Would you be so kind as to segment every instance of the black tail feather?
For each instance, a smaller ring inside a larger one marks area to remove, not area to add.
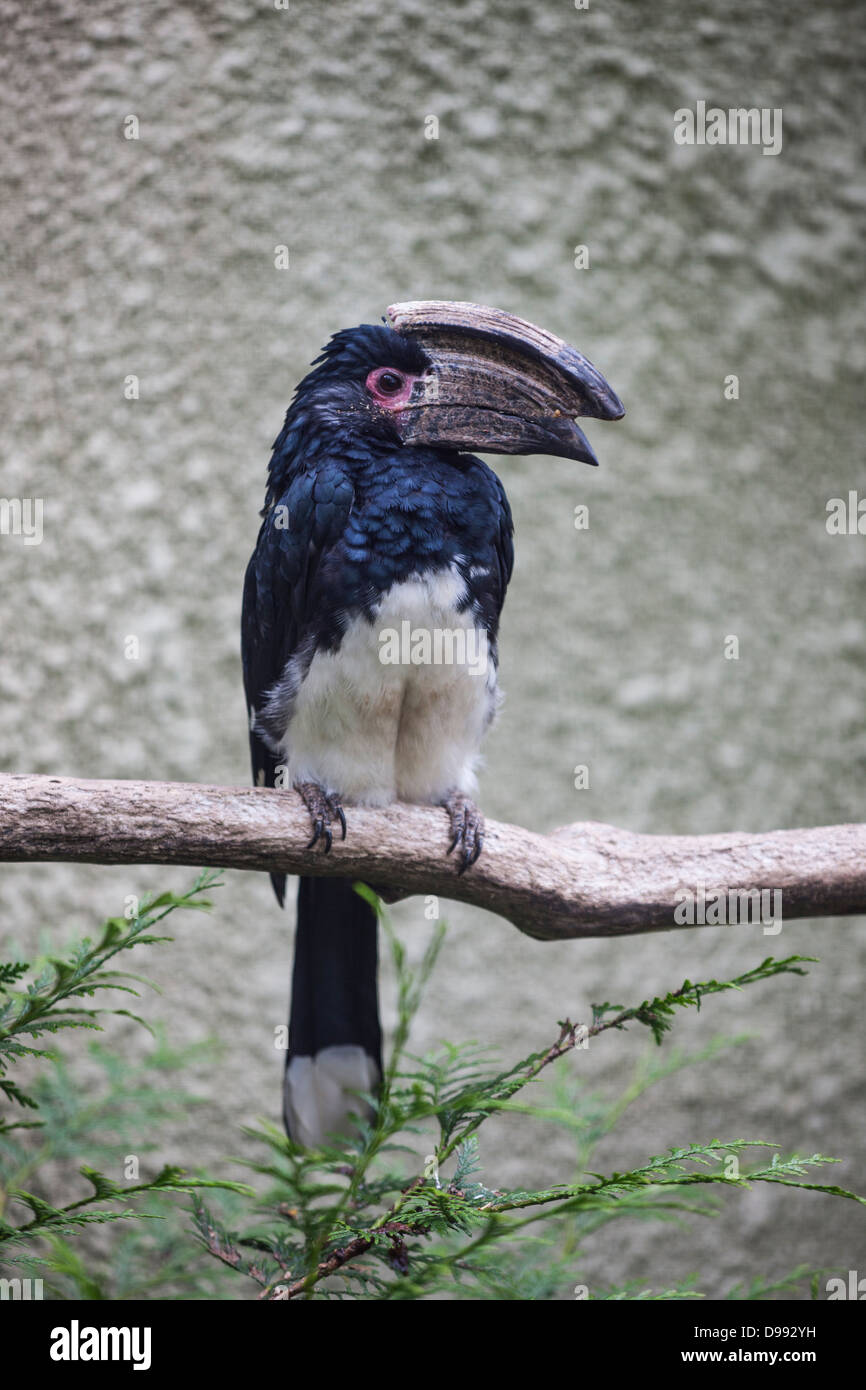
[[[285,900],[287,876],[284,874],[271,873],[269,877],[280,908],[285,906]]]
[[[381,1029],[379,1020],[377,975],[378,955],[376,914],[345,879],[300,878],[299,885],[287,1070],[286,1128],[298,1139],[289,1116],[289,1071],[295,1058],[315,1058],[326,1049],[359,1049],[381,1076]],[[359,1109],[358,1102],[349,1096],[346,1109]]]

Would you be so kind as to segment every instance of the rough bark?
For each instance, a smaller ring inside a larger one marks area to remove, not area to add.
[[[866,913],[866,824],[856,824],[750,833],[675,836],[638,834],[599,823],[581,822],[544,834],[488,820],[483,855],[463,877],[446,853],[449,837],[447,815],[438,808],[398,805],[382,809],[347,808],[349,836],[325,856],[319,847],[308,851],[309,816],[295,792],[179,783],[86,780],[24,775],[0,775],[0,861],[189,865],[349,877],[393,887],[393,896],[432,894],[464,901],[501,915],[526,934],[541,940],[622,935],[676,928],[678,893],[732,894],[742,890],[780,891],[784,919]]]

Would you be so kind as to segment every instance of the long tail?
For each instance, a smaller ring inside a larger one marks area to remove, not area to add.
[[[351,1132],[350,1112],[358,1114],[364,1109],[355,1092],[375,1092],[382,1074],[377,978],[377,925],[375,913],[346,880],[301,877],[299,887],[288,1051],[284,1090],[284,1120],[289,1135],[303,1146],[316,1147],[330,1134]]]

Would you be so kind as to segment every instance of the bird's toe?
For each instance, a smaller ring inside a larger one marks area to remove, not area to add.
[[[451,825],[452,837],[447,851],[449,855],[457,849],[459,863],[458,874],[461,875],[477,861],[483,849],[485,824],[482,813],[473,801],[461,793],[453,792],[442,803],[449,815]]]
[[[302,797],[310,816],[313,835],[305,848],[312,849],[321,839],[325,855],[330,852],[333,842],[333,833],[332,826],[335,821],[341,825],[341,839],[346,840],[346,817],[338,797],[334,794],[326,792],[320,784],[313,782],[300,782],[295,784],[295,789]]]

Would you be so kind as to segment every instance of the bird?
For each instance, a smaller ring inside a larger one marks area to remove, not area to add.
[[[484,820],[475,798],[481,741],[499,706],[497,637],[500,617],[514,562],[512,516],[503,483],[475,453],[553,455],[596,465],[597,459],[576,418],[620,419],[625,407],[595,367],[566,341],[513,314],[483,305],[448,300],[418,300],[392,305],[380,322],[336,331],[296,389],[270,458],[260,531],[245,574],[242,609],[242,658],[254,786],[297,789],[309,812],[312,846],[326,853],[351,830],[351,807],[417,803],[444,807],[459,873],[470,871],[484,848]],[[365,1119],[382,1077],[382,1032],[379,1018],[377,916],[347,879],[303,875],[299,881],[290,1017],[283,1089],[283,1118],[290,1140],[311,1149],[344,1136]],[[286,876],[271,874],[277,901],[285,902]]]

